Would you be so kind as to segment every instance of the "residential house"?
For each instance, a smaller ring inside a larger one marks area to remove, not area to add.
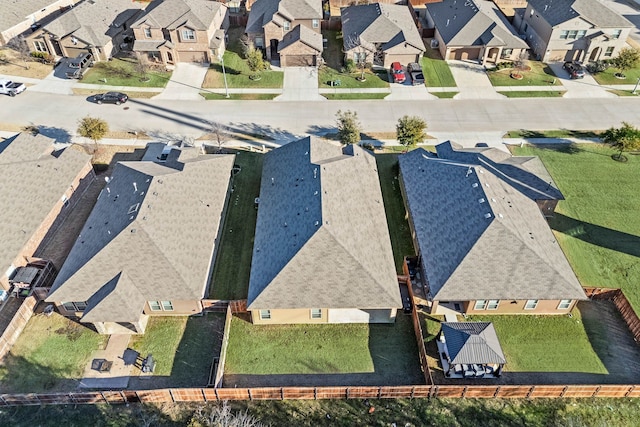
[[[491,64],[518,59],[521,53],[528,49],[528,45],[522,40],[503,14],[493,2],[488,0],[445,0],[435,3],[426,4],[426,14],[427,26],[434,29],[434,39],[443,58],[461,60],[476,60],[483,65]]]
[[[145,3],[127,0],[84,0],[52,21],[38,29],[26,37],[27,42],[32,50],[48,53],[55,56],[75,57],[84,52],[91,52],[96,61],[107,60],[120,50],[120,46],[123,42],[125,32],[140,13]]]
[[[321,21],[323,17],[322,0],[257,0],[251,7],[245,31],[256,48],[265,49],[267,61],[278,60],[289,65],[316,65],[323,49],[317,50],[317,42],[312,41],[318,37],[311,37],[308,31],[295,29],[299,26],[304,26],[319,34],[321,33]],[[279,57],[280,44],[285,38],[285,34],[296,30],[284,43],[286,48],[282,48],[285,58]]]
[[[604,3],[597,0],[530,0],[526,8],[522,14],[515,13],[514,23],[526,38],[536,56],[544,62],[577,60],[582,61],[592,61],[608,59],[616,56],[625,45],[631,29],[636,27],[632,23],[616,12],[608,8]]]
[[[586,299],[585,293],[545,219],[561,195],[540,161],[530,157],[512,157],[507,153],[493,148],[456,149],[449,143],[437,145],[437,156],[420,148],[400,157],[400,182],[406,205],[411,233],[419,259],[419,273],[433,314],[452,312],[474,314],[565,314],[571,311],[577,301]]]
[[[2,5],[2,12],[0,15],[0,46],[5,44],[15,37],[38,27],[44,22],[57,16],[65,10],[75,4],[79,0],[5,0]]]
[[[150,316],[190,315],[202,312],[202,299],[207,293],[213,263],[218,245],[219,235],[229,193],[229,180],[235,157],[231,155],[201,155],[197,149],[166,149],[163,144],[150,144],[142,161],[121,162],[116,165],[111,178],[99,196],[97,202],[54,283],[46,300],[55,304],[62,315],[79,318],[82,323],[92,324],[100,334],[143,334]]]
[[[55,148],[53,139],[40,135],[22,133],[0,143],[0,198],[2,205],[0,212],[0,234],[2,241],[0,248],[0,289],[9,290],[9,281],[14,278],[17,269],[38,260],[37,253],[39,248],[64,220],[90,183],[94,181],[95,177],[89,156],[79,151],[69,148],[62,150]]]
[[[323,51],[323,40],[321,34],[306,26],[302,25],[298,25],[290,31],[286,33],[278,45],[278,54],[280,58],[280,64],[282,67],[293,66],[315,66]]]
[[[276,149],[265,155],[262,178],[248,294],[248,309],[254,324],[321,323],[394,323],[397,309],[402,306],[375,158],[371,153],[355,145],[343,147],[335,143],[308,137]]]
[[[372,4],[356,5],[343,8],[341,15],[345,60],[352,59],[356,63],[364,62],[379,66],[388,67],[394,62],[405,64],[412,62],[419,62],[425,50],[424,44],[408,7],[404,5],[373,3]]]
[[[132,49],[139,54],[146,54],[151,61],[168,65],[172,65],[178,62],[189,62],[208,63],[224,53],[226,44],[226,31],[229,26],[228,6],[214,0],[157,0],[148,7],[144,15],[132,25],[135,41]]]

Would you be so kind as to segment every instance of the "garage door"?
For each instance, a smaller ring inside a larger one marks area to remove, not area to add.
[[[479,55],[480,49],[476,48],[459,48],[451,51],[448,59],[462,60],[473,59],[478,59]]]
[[[315,55],[281,55],[281,66],[316,66],[315,59]]]
[[[203,63],[208,62],[206,52],[190,51],[178,51],[178,62],[188,62]]]
[[[328,309],[328,323],[392,323],[392,310],[386,309],[365,310],[355,309]]]

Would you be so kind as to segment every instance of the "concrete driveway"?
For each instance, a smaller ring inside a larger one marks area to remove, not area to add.
[[[506,97],[496,92],[487,75],[484,66],[472,62],[455,60],[449,60],[447,61],[460,93],[453,98],[458,99],[502,99]]]
[[[72,95],[73,91],[72,89],[78,82],[78,80],[72,79],[68,79],[56,69],[54,69],[50,74],[33,86],[28,89],[33,91],[68,95]]]
[[[203,64],[197,63],[177,63],[170,79],[162,93],[153,97],[153,99],[176,100],[184,100],[203,101],[204,99],[200,94],[202,85],[207,71],[209,67],[208,63]]]
[[[401,100],[428,100],[437,99],[437,97],[430,94],[424,84],[413,86],[411,77],[409,73],[405,72],[405,83],[390,83],[390,88],[391,94],[384,98],[392,101]],[[390,75],[388,81],[392,81],[391,77]]]
[[[548,64],[552,71],[560,79],[562,84],[568,91],[562,96],[565,98],[616,98],[614,94],[607,92],[606,88],[600,86],[593,77],[587,71],[584,78],[580,79],[571,79],[569,73],[562,68],[564,62],[554,62]]]
[[[274,100],[279,101],[318,101],[327,99],[319,95],[318,86],[318,81],[317,68],[313,67],[284,67],[284,74],[283,91],[281,95],[277,96]]]

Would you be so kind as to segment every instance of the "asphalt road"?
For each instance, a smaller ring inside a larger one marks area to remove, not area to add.
[[[204,133],[207,121],[216,121],[229,125],[237,131],[271,136],[278,140],[287,140],[303,134],[321,134],[335,130],[335,112],[340,109],[356,111],[365,132],[394,132],[397,119],[405,114],[422,116],[427,122],[429,132],[475,133],[519,129],[541,130],[562,128],[579,130],[602,129],[619,125],[623,120],[640,127],[640,100],[632,97],[605,99],[573,99],[553,98],[486,100],[383,101],[301,102],[247,101],[190,101],[132,100],[124,105],[97,105],[86,101],[85,97],[58,95],[27,91],[16,97],[0,96],[0,129],[7,127],[2,124],[33,125],[50,128],[49,134],[59,133],[73,135],[79,119],[87,115],[102,117],[107,120],[112,130],[163,132],[196,137]]]

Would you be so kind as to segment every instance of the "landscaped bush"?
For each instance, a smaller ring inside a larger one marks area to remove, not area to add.
[[[356,65],[353,59],[347,59],[345,62],[345,71],[350,74],[356,72]]]
[[[35,51],[30,53],[30,56],[36,59],[37,59],[41,62],[46,64],[50,64],[54,62],[54,58],[51,54],[44,52]]]
[[[598,61],[591,63],[587,64],[586,68],[590,72],[588,73],[594,74],[599,73],[604,71],[609,67],[609,63],[608,60],[598,60]]]
[[[499,70],[507,68],[513,68],[514,64],[510,61],[505,61],[507,62],[501,62],[497,64],[496,63],[495,69],[496,71]]]

